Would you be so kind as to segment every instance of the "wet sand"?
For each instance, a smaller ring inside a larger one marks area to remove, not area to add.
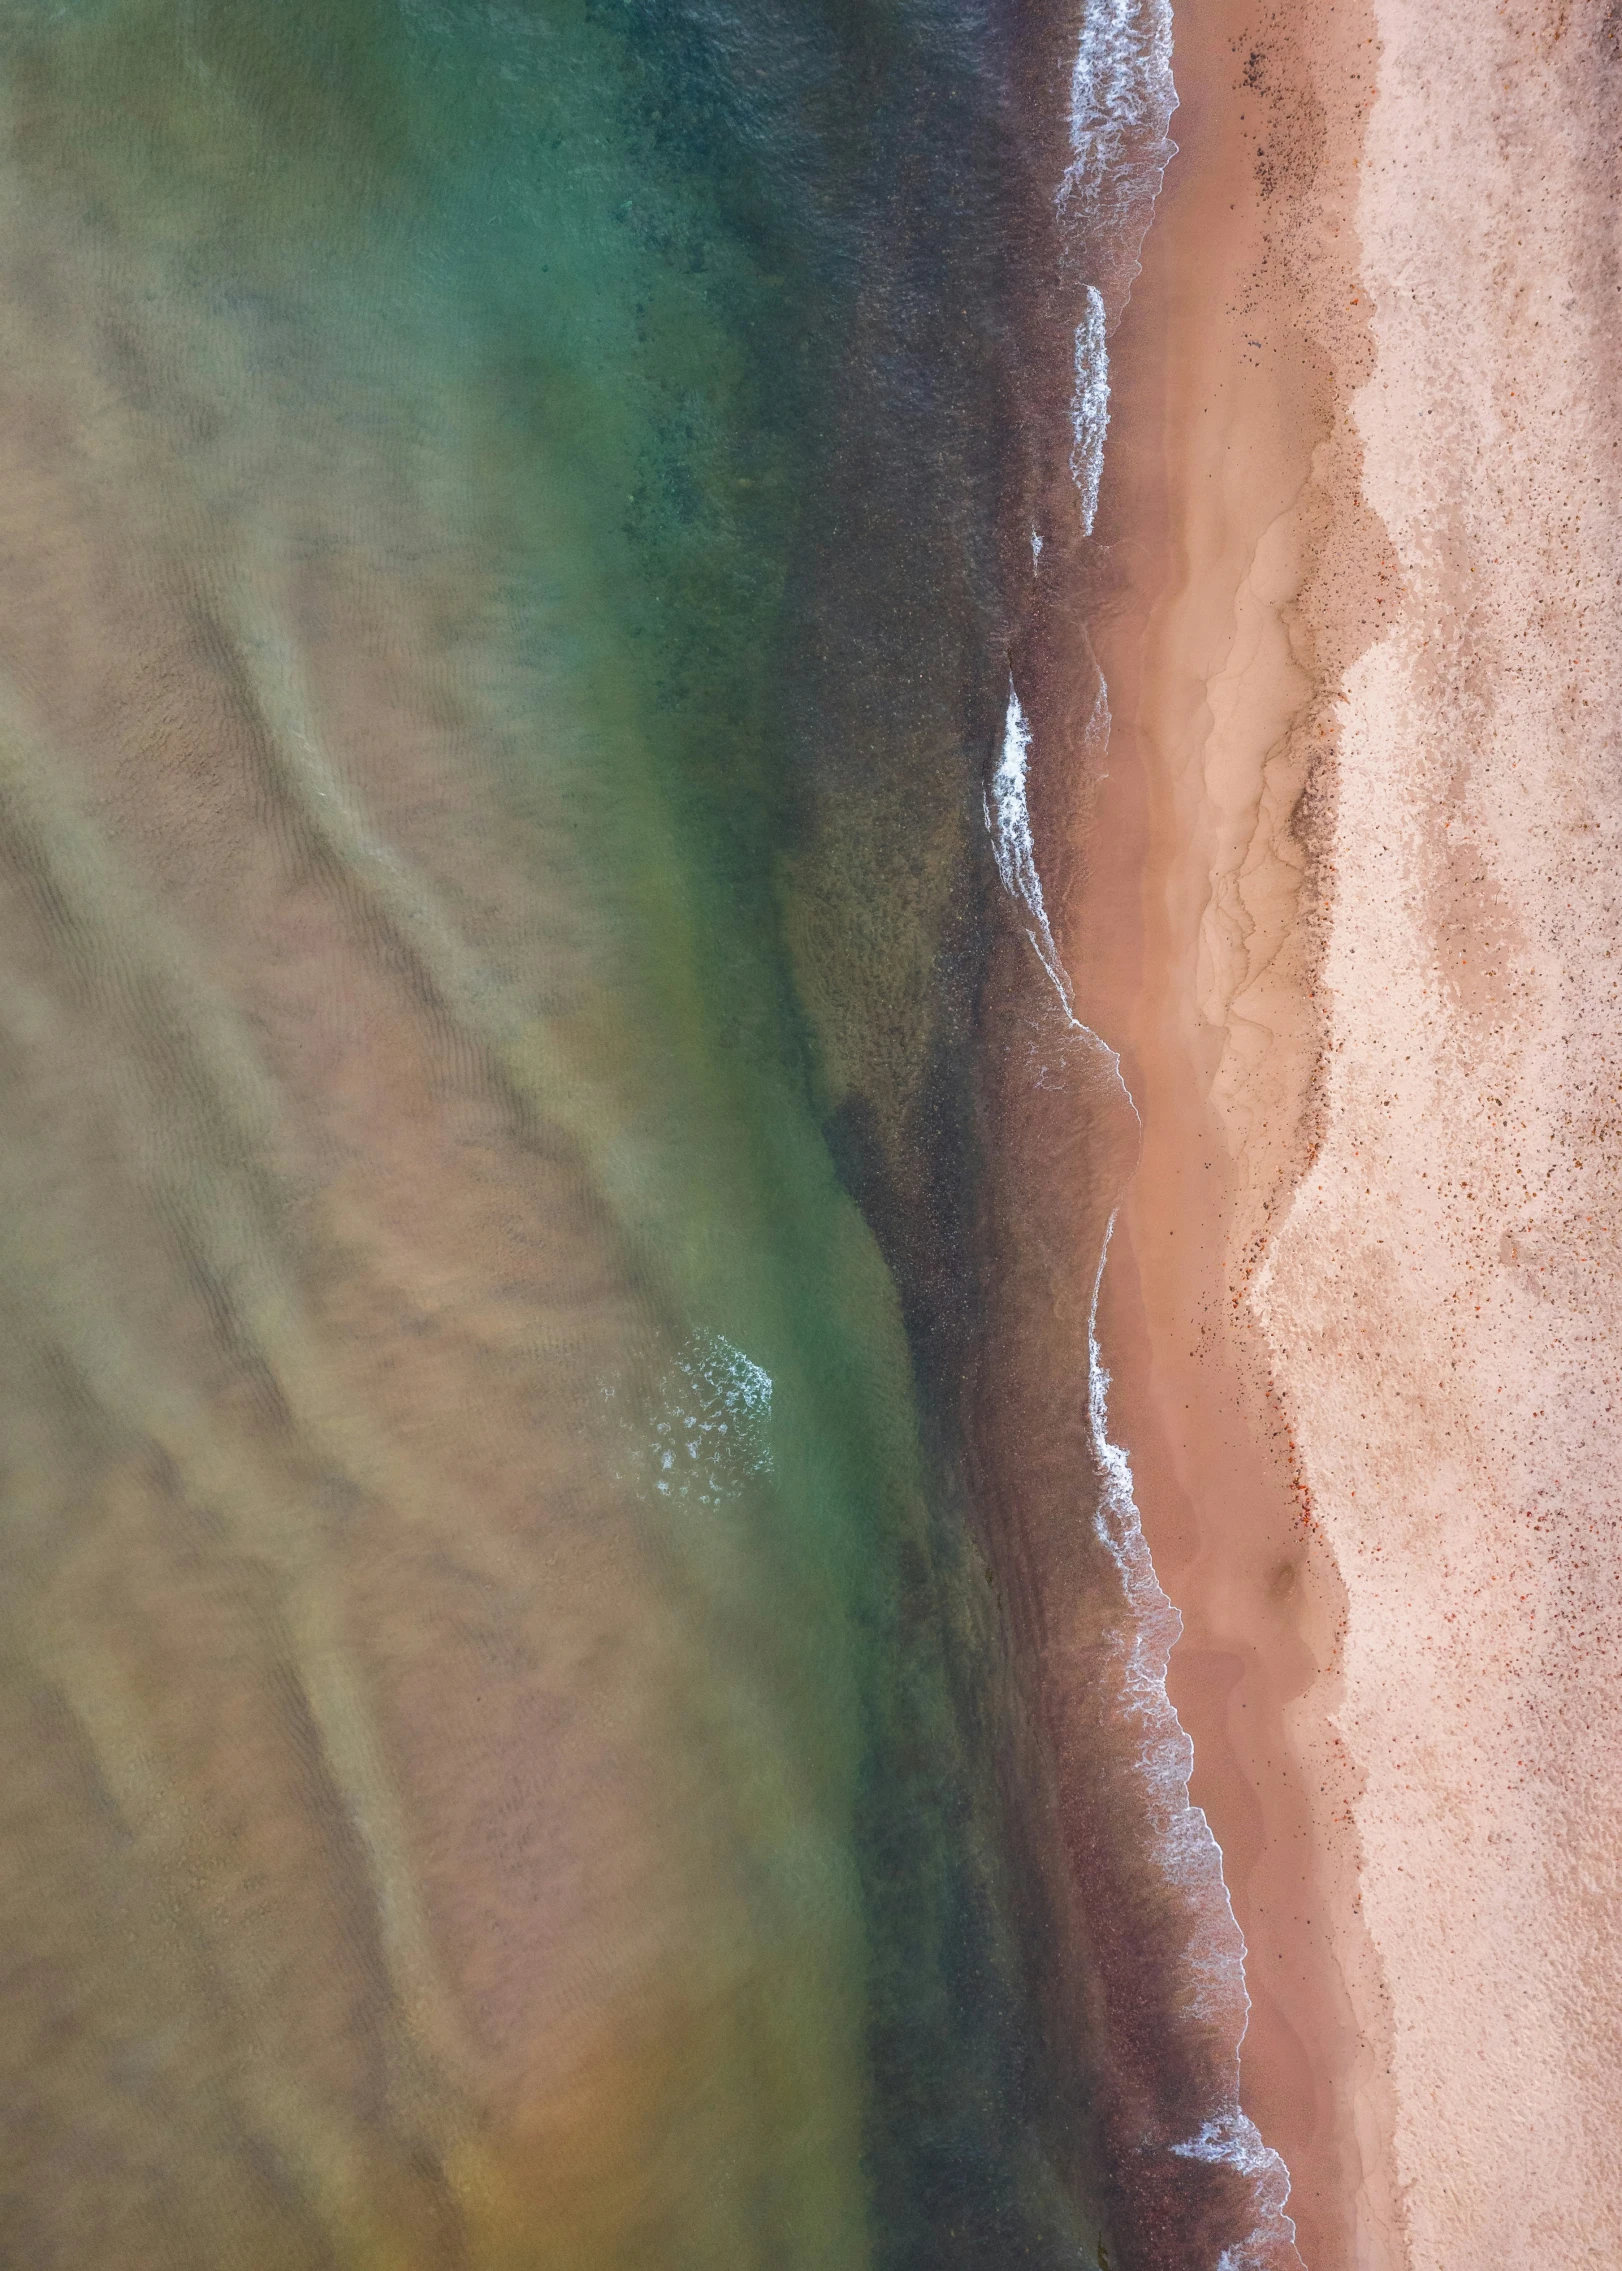
[[[736,2261],[860,2258],[857,2012],[847,1910],[808,1869],[762,1907],[747,1848],[800,1795],[740,1766],[771,1709],[798,1726],[832,1683],[784,1671],[719,1542],[680,1563],[594,1448],[604,1378],[654,1411],[688,1347],[602,1179],[604,1111],[634,1121],[670,1060],[612,1035],[599,904],[548,861],[569,816],[515,796],[506,731],[526,703],[476,571],[489,528],[446,518],[428,469],[381,432],[334,495],[294,400],[242,446],[175,389],[180,345],[144,296],[22,207],[7,252],[4,837],[0,1298],[12,1359],[1,1394],[19,1562],[7,1602],[8,1936],[29,1949],[0,2075],[33,2172],[10,2229],[30,2262],[207,2263],[244,2231],[268,2260],[526,2261],[537,2224],[559,2264]],[[1190,4],[1179,18],[1182,147],[1123,330],[1101,519],[1118,581],[1095,626],[1118,725],[1059,927],[1083,1016],[1119,1047],[1146,1129],[1098,1320],[1148,1535],[1188,1628],[1170,1675],[1251,1957],[1244,2105],[1288,2162],[1309,2266],[1609,2261],[1617,2254],[1615,1670],[1615,785],[1612,174],[1617,65],[1597,26],[1470,1],[1437,31],[1415,1],[1258,18]],[[1097,1855],[1108,1705],[1063,1594],[1086,1597],[1075,1392],[1106,1155],[1008,1026],[1009,1148],[1073,1178],[1002,1240],[1021,1345],[995,1404],[1030,1516],[1031,1631],[1051,1624],[1059,1821],[1115,1975],[1155,1972],[1133,2047],[1151,2106],[1178,1989]],[[1154,2205],[1183,2236],[1221,2173],[1179,2158]],[[760,2161],[761,2180],[684,2207],[686,2170]],[[193,572],[205,527],[230,573]],[[1189,2094],[1220,2062],[1191,2047]]]
[[[1612,2260],[1616,2252],[1616,1605],[1615,975],[1615,348],[1615,35],[1554,9],[1431,14],[1407,0],[1364,10],[1179,10],[1177,158],[1115,350],[1116,406],[1101,518],[1123,586],[1096,629],[1116,714],[1107,778],[1082,826],[1067,940],[1086,1018],[1120,1045],[1146,1139],[1107,1275],[1100,1331],[1157,1569],[1187,1622],[1170,1677],[1250,1955],[1244,2105],[1291,2168],[1302,2253],[1311,2267]]]

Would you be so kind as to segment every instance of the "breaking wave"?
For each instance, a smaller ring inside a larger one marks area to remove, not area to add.
[[[1220,2031],[1233,2044],[1231,2088],[1194,2136],[1170,2149],[1182,2158],[1228,2166],[1251,2181],[1255,2222],[1241,2249],[1225,2248],[1215,2271],[1300,2271],[1293,2222],[1284,2211],[1290,2187],[1287,2169],[1240,2107],[1238,2054],[1251,2009],[1244,1974],[1246,1950],[1223,1875],[1221,1851],[1204,1813],[1188,1796],[1194,1749],[1169,1699],[1166,1682],[1170,1653],[1182,1630],[1181,1616],[1158,1582],[1136,1502],[1130,1458],[1108,1435],[1108,1373],[1097,1339],[1098,1301],[1116,1216],[1112,1212],[1101,1244],[1089,1311],[1087,1400],[1091,1444],[1102,1484],[1094,1527],[1119,1574],[1126,1610],[1122,1683],[1124,1708],[1140,1736],[1133,1766],[1140,1783],[1149,1838],[1160,1869],[1188,1903],[1196,1920],[1185,1955],[1191,2017]],[[985,816],[1000,880],[1023,911],[1025,933],[1059,999],[1068,1025],[1103,1061],[1135,1118],[1138,1114],[1115,1051],[1075,1014],[1073,986],[1054,939],[1038,866],[1028,800],[1032,731],[1011,679],[999,760],[985,796]],[[1092,722],[1108,721],[1101,691]]]
[[[1070,158],[1057,197],[1083,310],[1075,327],[1071,470],[1080,496],[1084,534],[1094,533],[1109,416],[1109,340],[1140,269],[1139,254],[1174,146],[1167,131],[1177,100],[1172,71],[1172,16],[1169,0],[1088,0],[1071,77],[1069,115]]]

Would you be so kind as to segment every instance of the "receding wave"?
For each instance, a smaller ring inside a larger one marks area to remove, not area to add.
[[[1109,415],[1108,336],[1120,318],[1139,266],[1139,249],[1175,147],[1167,131],[1177,100],[1172,68],[1173,30],[1170,0],[1092,0],[1086,9],[1070,82],[1070,156],[1057,197],[1075,269],[1083,284],[1083,309],[1074,331],[1071,472],[1080,496],[1083,531],[1094,534]]]
[[[1247,2182],[1254,2209],[1250,2235],[1222,2251],[1221,2271],[1295,2264],[1294,2227],[1285,2210],[1289,2173],[1240,2107],[1237,2055],[1248,2018],[1244,1947],[1223,1876],[1220,1850],[1202,1810],[1189,1802],[1192,1746],[1169,1700],[1165,1678],[1182,1621],[1157,1580],[1136,1504],[1129,1456],[1107,1433],[1108,1372],[1097,1340],[1098,1299],[1116,1217],[1111,1210],[1099,1248],[1089,1310],[1086,1389],[1088,1421],[1100,1487],[1094,1525],[1119,1575],[1125,1611],[1120,1669],[1124,1712],[1136,1731],[1133,1767],[1141,1791],[1142,1825],[1166,1881],[1188,1902],[1194,1919],[1180,1959],[1187,1978],[1189,2015],[1230,2045],[1229,2086],[1172,2154],[1229,2170]],[[1085,12],[1069,85],[1070,157],[1056,196],[1071,274],[1080,285],[1082,309],[1075,327],[1070,464],[1086,536],[1096,524],[1109,421],[1108,336],[1126,304],[1173,144],[1167,132],[1177,100],[1172,68],[1172,15],[1167,0],[1097,0]],[[1033,838],[1028,796],[1033,734],[1016,688],[1010,682],[998,760],[986,795],[986,820],[1002,885],[1021,908],[1025,933],[1075,1034],[1097,1058],[1136,1118],[1116,1053],[1075,1015],[1075,989],[1055,942]],[[1079,755],[1090,756],[1108,740],[1108,692],[1100,673]]]
[[[1231,2046],[1231,2086],[1190,2137],[1169,2146],[1176,2156],[1229,2168],[1249,2182],[1254,2203],[1255,2224],[1243,2246],[1224,2250],[1218,2271],[1281,2271],[1297,2262],[1294,2225],[1285,2212],[1289,2172],[1240,2107],[1238,2056],[1250,2009],[1244,1974],[1245,1948],[1223,1876],[1221,1852],[1203,1810],[1189,1800],[1193,1747],[1171,1704],[1166,1685],[1171,1652],[1182,1631],[1182,1618],[1158,1582],[1136,1501],[1130,1459],[1108,1432],[1109,1375],[1097,1339],[1098,1302],[1116,1216],[1111,1211],[1099,1251],[1088,1310],[1086,1399],[1090,1434],[1101,1486],[1093,1525],[1119,1576],[1125,1611],[1119,1645],[1123,1712],[1136,1733],[1131,1765],[1142,1792],[1142,1827],[1167,1882],[1188,1901],[1194,1920],[1182,1954],[1190,2016]],[[1027,936],[1062,1006],[1069,1028],[1107,1067],[1107,1077],[1137,1116],[1115,1052],[1074,1014],[1074,989],[1054,942],[1036,858],[1027,794],[1032,738],[1016,690],[1010,686],[1001,755],[988,793],[986,815],[1002,883],[1025,911]]]

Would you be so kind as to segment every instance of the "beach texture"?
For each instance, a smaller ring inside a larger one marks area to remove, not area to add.
[[[1617,2134],[1618,2010],[1618,1356],[1618,718],[1617,141],[1622,95],[1614,12],[1380,1],[1369,7],[1179,17],[1180,143],[1120,347],[1122,413],[1100,521],[1118,545],[1128,597],[1099,634],[1118,709],[1113,778],[1083,833],[1095,1023],[1119,1036],[1147,1133],[1100,1327],[1156,1563],[1188,1626],[1171,1673],[1249,1953],[1244,2104],[1290,2166],[1303,2257],[1318,2268],[1615,2261],[1622,2239]]]
[[[1617,2154],[1619,1083],[1617,14],[1392,0],[981,8],[977,0],[526,0],[18,1],[0,31],[0,1870],[0,2259],[45,2271],[1281,2271],[1449,2271],[1622,2256]]]

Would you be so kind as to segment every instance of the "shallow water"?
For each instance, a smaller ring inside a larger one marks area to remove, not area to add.
[[[1007,1588],[1034,1552],[1037,1593],[1118,1583],[1009,1511],[1002,1377],[1035,1319],[1000,1225],[1047,1174],[1086,1298],[1120,1161],[1111,1105],[1076,1086],[1060,1147],[999,1103],[1011,1033],[1051,1015],[986,823],[1010,663],[1033,639],[1033,526],[1054,579],[1083,540],[1068,468],[1078,220],[1062,212],[1076,25],[940,0],[862,6],[103,3],[11,11],[5,53],[3,951],[0,1291],[7,1336],[6,1943],[18,1949],[0,2061],[23,2176],[0,2206],[0,2252],[33,2265],[1005,2265],[1185,2260],[1133,2231],[1110,2011],[1056,1826],[1071,1786],[1040,1647]],[[1154,2145],[1175,2250],[1242,2209],[1176,2140],[1224,2105],[1173,2041]],[[1059,1330],[1044,1470],[1088,1537],[1087,1340]],[[1087,1833],[1136,1852],[1150,1832],[1108,1796]]]

